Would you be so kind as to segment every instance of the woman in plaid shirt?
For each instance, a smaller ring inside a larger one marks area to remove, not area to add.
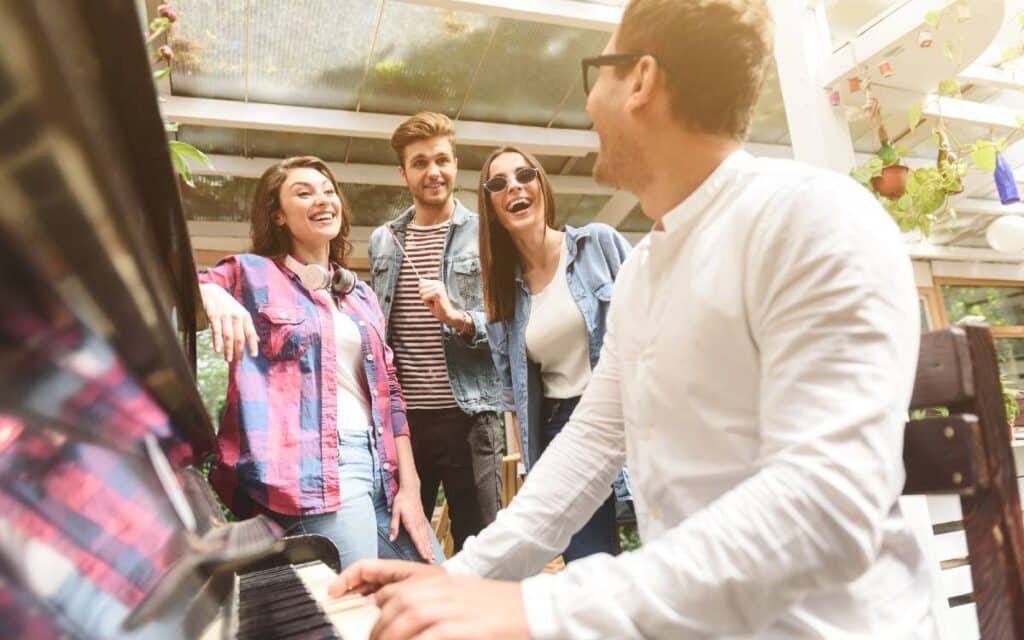
[[[344,269],[350,213],[333,173],[321,159],[308,156],[289,158],[269,168],[258,181],[251,217],[252,253],[230,256],[200,275],[202,300],[212,328],[214,348],[230,363],[227,399],[218,434],[218,457],[209,479],[227,506],[240,517],[266,513],[292,533],[316,533],[327,536],[339,547],[343,567],[361,558],[384,557],[436,561],[444,559],[419,501],[419,479],[413,462],[403,398],[386,342],[382,314],[373,290]]]

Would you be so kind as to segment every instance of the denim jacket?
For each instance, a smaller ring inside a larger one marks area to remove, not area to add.
[[[456,199],[444,247],[440,278],[453,305],[470,313],[475,326],[475,335],[466,338],[442,322],[442,336],[447,370],[454,397],[462,411],[469,414],[498,410],[501,390],[490,353],[484,309],[478,242],[478,215],[466,208]],[[410,207],[394,220],[374,230],[369,241],[368,250],[372,271],[372,287],[377,295],[387,324],[389,343],[391,326],[389,321],[398,275],[403,259],[402,251],[386,227],[390,226],[395,236],[404,245],[408,224],[413,220],[414,208]]]
[[[521,270],[517,268],[515,305],[513,319],[489,324],[487,328],[492,347],[492,353],[503,387],[502,400],[504,410],[516,411],[520,424],[521,445],[526,469],[530,469],[540,455],[541,439],[540,411],[543,394],[539,365],[528,360],[525,339],[526,327],[530,314],[530,293],[521,276]],[[615,277],[630,248],[628,242],[609,225],[593,223],[579,228],[565,227],[565,239],[567,252],[566,275],[569,289],[584,318],[587,328],[590,363],[592,368],[597,364],[606,328],[606,319]],[[616,493],[621,497],[621,482],[617,481]]]

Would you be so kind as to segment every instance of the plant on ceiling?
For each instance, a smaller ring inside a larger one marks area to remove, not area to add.
[[[933,224],[955,217],[955,212],[948,204],[949,195],[962,191],[961,179],[966,173],[966,165],[940,143],[940,151],[935,167],[923,167],[912,170],[902,163],[902,157],[908,150],[894,145],[882,121],[880,105],[868,87],[866,91],[867,101],[863,109],[876,124],[880,146],[878,152],[865,163],[851,170],[850,175],[871,191],[904,232],[918,231],[927,238]]]
[[[149,24],[146,36],[146,47],[156,47],[150,54],[154,81],[159,81],[169,76],[176,53],[169,44],[156,45],[157,39],[161,36],[169,33],[178,19],[178,12],[169,4],[162,4],[157,7],[158,16]],[[169,139],[168,147],[174,170],[184,183],[190,187],[195,187],[192,171],[187,161],[191,160],[209,168],[214,167],[207,156],[192,145],[175,139]],[[164,121],[165,133],[172,134],[178,131],[178,124]]]

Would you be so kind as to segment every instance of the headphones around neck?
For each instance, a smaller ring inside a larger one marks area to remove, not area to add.
[[[330,289],[335,293],[341,295],[346,295],[352,292],[356,286],[357,278],[354,272],[338,265],[334,266],[333,277],[330,271],[318,264],[303,264],[288,254],[285,260],[286,266],[298,276],[301,283],[309,290]]]

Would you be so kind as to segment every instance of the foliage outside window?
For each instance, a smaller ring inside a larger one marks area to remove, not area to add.
[[[991,326],[999,364],[1007,416],[1010,423],[1014,424],[1019,413],[1018,398],[1024,385],[1024,287],[981,285],[941,285],[942,295],[949,322],[953,324],[966,320],[977,320],[986,322]]]

